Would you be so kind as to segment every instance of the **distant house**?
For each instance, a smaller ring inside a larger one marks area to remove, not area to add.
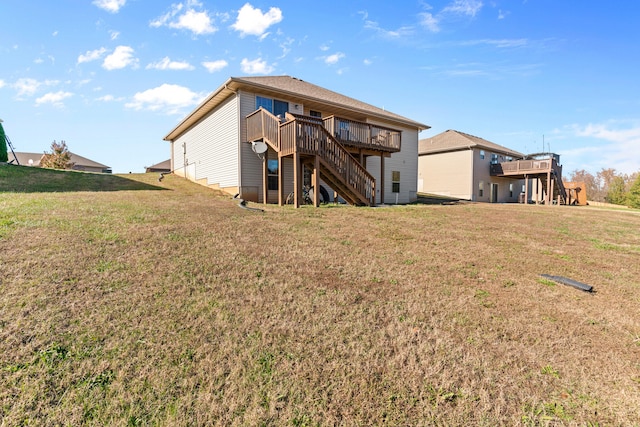
[[[429,126],[290,76],[265,76],[261,77],[230,77],[164,137],[171,145],[171,171],[196,182],[234,194],[239,193],[242,198],[249,201],[283,204],[288,193],[293,192],[295,205],[300,203],[303,185],[321,189],[314,194],[335,194],[350,204],[371,206],[380,203],[408,203],[418,199],[416,189],[418,133]],[[314,205],[319,202],[319,197],[314,199]]]
[[[167,173],[171,172],[171,159],[168,159],[164,161],[151,166],[145,167],[146,172],[148,173],[152,172],[159,173]]]
[[[559,163],[559,155],[551,153],[542,153],[526,155],[476,136],[453,130],[448,130],[437,135],[419,141],[418,179],[418,191],[472,201],[498,203],[521,202],[531,202],[551,204],[557,201],[568,204],[568,197],[562,181],[562,167]]]
[[[73,164],[72,170],[92,172],[103,173],[113,173],[110,167],[73,153],[71,153],[70,160]],[[44,154],[42,153],[38,153],[16,152],[14,157],[12,152],[8,152],[8,164],[19,164],[25,166],[40,167],[40,162]]]
[[[508,202],[517,202],[520,194],[523,190],[524,180],[492,176],[490,172],[490,164],[524,158],[523,154],[478,137],[454,130],[448,130],[437,135],[419,141],[418,180],[418,192],[429,193],[467,200],[499,203]]]

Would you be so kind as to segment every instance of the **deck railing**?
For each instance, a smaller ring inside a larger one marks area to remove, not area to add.
[[[283,155],[291,154],[296,150],[301,154],[318,155],[330,168],[333,172],[339,174],[343,181],[354,189],[368,200],[370,204],[374,204],[375,190],[375,178],[331,135],[323,125],[321,120],[295,115],[293,119],[281,125],[281,151]]]
[[[528,173],[539,173],[552,170],[552,159],[534,160],[521,160],[491,164],[490,169],[490,173],[493,175],[516,175]]]
[[[345,146],[351,146],[361,148],[368,148],[388,152],[399,152],[401,148],[401,131],[376,125],[355,121],[334,116],[323,119],[324,126],[332,136]]]
[[[247,128],[247,141],[253,141],[261,139],[273,147],[275,151],[280,151],[279,129],[280,123],[277,117],[261,107],[259,109],[252,113],[246,118]]]

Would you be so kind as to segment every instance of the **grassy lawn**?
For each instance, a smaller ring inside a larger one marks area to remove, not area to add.
[[[264,213],[243,210],[229,197],[171,175],[158,183],[156,173],[110,176],[0,166],[0,425],[288,425],[292,426],[357,425],[640,425],[640,216],[637,211],[610,211],[587,207],[463,204],[368,208],[329,205],[317,209],[267,206]],[[540,278],[540,273],[564,276],[593,285],[597,293],[590,294]]]

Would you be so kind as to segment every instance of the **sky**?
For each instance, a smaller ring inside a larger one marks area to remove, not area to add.
[[[169,143],[162,139],[192,110],[231,76],[290,75],[431,126],[420,134],[421,140],[453,128],[524,153],[552,152],[560,154],[565,174],[582,169],[594,174],[605,168],[629,175],[640,170],[640,17],[639,0],[600,1],[514,0],[371,1],[207,0],[0,0],[0,119],[17,152],[49,152],[52,141],[65,141],[72,152],[109,166],[117,173],[139,172],[170,157]]]

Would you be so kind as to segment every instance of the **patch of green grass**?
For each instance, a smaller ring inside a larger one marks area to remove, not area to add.
[[[479,204],[419,205],[396,209],[343,208],[315,210],[309,207],[298,210],[269,205],[259,215],[240,209],[230,197],[171,175],[158,184],[153,176],[133,175],[124,178],[169,190],[127,191],[4,192],[0,202],[0,227],[8,233],[0,242],[0,355],[0,417],[6,425],[420,425],[632,425],[640,418],[635,317],[640,296],[638,254],[632,250],[605,252],[589,243],[593,239],[632,249],[640,240],[640,215],[606,211],[548,207]],[[603,291],[592,297],[571,290],[550,292],[535,281],[540,271],[593,279]],[[577,238],[557,231],[568,225],[582,232]],[[589,319],[598,319],[597,327],[589,327]],[[599,369],[585,369],[585,360]],[[538,256],[545,249],[552,256]]]
[[[137,190],[162,190],[165,188],[126,178],[125,175],[117,175],[66,170],[57,170],[15,165],[1,165],[0,170],[0,192],[28,193],[33,192],[66,192],[89,191],[114,191]]]

